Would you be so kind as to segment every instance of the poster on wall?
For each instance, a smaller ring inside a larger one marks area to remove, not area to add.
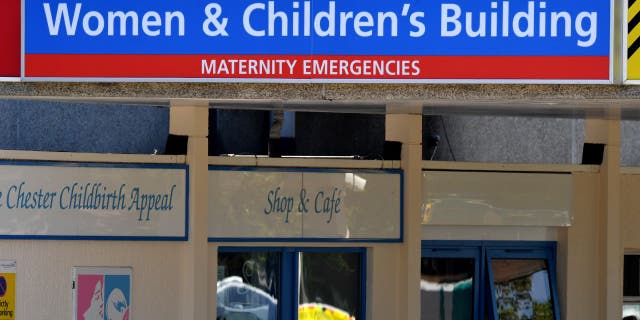
[[[0,238],[41,239],[143,240],[166,240],[183,241],[187,239],[188,167],[183,165],[153,165],[82,163],[26,162],[0,161]]]
[[[73,320],[129,320],[132,308],[131,292],[132,286],[131,278],[132,268],[128,267],[74,267],[73,272]]]
[[[16,319],[15,310],[16,312],[16,260],[0,260],[0,320],[12,320]]]
[[[19,80],[21,68],[21,22],[20,20],[21,14],[20,8],[21,0],[2,0],[0,3],[0,44],[3,44],[0,47],[0,81],[12,81]]]
[[[612,79],[612,48],[613,0],[548,0],[544,1],[444,0],[363,1],[307,0],[266,1],[246,0],[221,0],[213,2],[170,0],[111,1],[22,0],[24,15],[23,77],[27,80],[60,81],[130,81],[157,80],[161,81],[272,82],[413,82],[417,83],[480,82],[496,82],[609,83]]]
[[[629,84],[640,84],[640,49],[640,25],[640,1],[634,0],[627,0],[626,3],[625,18],[626,16],[624,27],[625,32],[624,41],[624,56],[626,63],[626,67],[624,68],[625,78]]]
[[[239,168],[209,167],[209,241],[242,241],[246,240],[275,241],[285,240],[298,241],[364,241],[397,242],[402,241],[402,170],[353,170],[323,169]]]

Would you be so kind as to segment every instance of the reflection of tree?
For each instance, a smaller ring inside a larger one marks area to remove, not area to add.
[[[279,259],[276,253],[254,253],[248,252],[246,253],[220,253],[218,257],[220,265],[225,267],[225,275],[220,275],[224,278],[231,276],[237,276],[241,278],[244,283],[249,284],[268,293],[272,296],[277,296],[277,273],[279,269]]]
[[[540,320],[553,319],[553,307],[551,302],[550,300],[548,301],[543,303],[539,303],[534,301],[533,307],[534,313],[534,320]]]
[[[496,295],[499,319],[516,319],[529,320],[532,312],[531,283],[531,277],[518,278],[505,283],[496,284]]]
[[[532,290],[532,275],[528,275],[515,279],[511,279],[495,284],[495,289],[496,301],[498,312],[498,318],[502,320],[550,320],[554,319],[553,308],[551,300],[541,301],[534,301],[531,294]]]
[[[357,315],[359,310],[360,296],[360,272],[359,268],[360,260],[360,255],[356,253],[302,253],[302,277],[300,280],[300,303],[322,303],[334,306],[347,312],[352,315]]]

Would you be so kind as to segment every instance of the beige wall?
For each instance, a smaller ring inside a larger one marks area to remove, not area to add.
[[[0,259],[15,260],[17,264],[16,295],[16,319],[38,320],[59,319],[72,319],[72,271],[73,266],[124,267],[132,267],[132,289],[131,298],[132,304],[131,319],[184,319],[186,306],[180,300],[184,290],[183,284],[188,280],[185,275],[186,264],[185,251],[186,242],[144,241],[87,241],[65,240],[1,240],[0,245]],[[0,151],[0,158],[19,160],[90,162],[178,164],[185,164],[184,156],[118,155],[64,153],[16,151]]]
[[[190,209],[191,227],[190,242],[71,241],[22,241],[14,240],[0,241],[0,259],[13,259],[17,261],[17,314],[20,319],[70,319],[72,311],[71,294],[72,266],[133,266],[132,319],[211,319],[215,317],[218,244],[206,243],[207,199],[206,181],[194,177],[206,178],[207,166],[206,137],[198,137],[197,143],[191,143],[189,158],[191,180]],[[406,297],[420,294],[412,288],[419,282],[419,264],[412,265],[419,256],[420,239],[460,239],[460,233],[465,239],[484,240],[558,240],[558,285],[563,319],[600,320],[607,303],[600,294],[607,285],[605,275],[606,235],[602,227],[606,208],[603,204],[604,185],[601,172],[571,168],[573,179],[573,224],[568,228],[522,227],[472,227],[458,226],[420,227],[419,210],[405,213],[405,217],[417,224],[407,233],[405,228],[405,244],[351,243],[346,246],[367,247],[367,320],[404,319],[417,310],[408,305]],[[640,199],[637,195],[640,188],[640,175],[622,175],[620,190],[620,204],[623,215],[622,234],[624,247],[628,250],[640,250],[640,234],[633,226],[640,225]],[[343,163],[281,159],[218,159],[218,164],[282,166],[317,166],[344,167]],[[420,203],[420,160],[409,163],[417,178],[404,191],[412,196],[411,204]],[[343,246],[343,244],[242,243],[243,246]],[[387,162],[374,162],[371,168],[383,168]],[[523,168],[502,166],[502,170],[515,171]],[[445,169],[454,167],[460,164],[444,163]],[[128,161],[136,157],[126,156],[120,161]],[[109,161],[101,156],[96,161]],[[361,166],[367,162],[358,161],[356,165]],[[557,170],[552,166],[544,166],[550,170]],[[254,161],[255,165],[241,162]],[[523,171],[538,171],[534,168]]]
[[[191,254],[186,250],[187,243],[179,242],[64,241],[9,240],[0,242],[0,259],[16,259],[18,266],[17,314],[22,319],[69,319],[71,315],[71,274],[73,266],[133,266],[133,318],[140,319],[179,319],[192,308],[180,299],[186,283],[199,276],[189,275]],[[597,319],[604,305],[598,294],[602,286],[597,279],[601,268],[598,262],[601,255],[599,216],[600,173],[596,172],[574,172],[573,224],[570,228],[520,227],[472,227],[454,226],[422,227],[422,239],[453,239],[452,235],[464,234],[466,238],[479,240],[558,240],[558,285],[563,319]],[[367,319],[400,319],[406,312],[399,298],[407,289],[406,278],[407,263],[401,252],[403,244],[365,243],[345,245],[367,248]],[[632,226],[640,223],[640,200],[630,190],[640,190],[640,175],[624,175],[622,181],[622,209],[624,213],[624,244],[627,249],[640,249],[640,232],[636,232]],[[207,248],[206,269],[209,319],[215,314],[216,269],[218,244],[210,243]],[[259,246],[293,246],[301,244],[283,243],[232,243],[228,245]],[[343,246],[343,244],[322,244],[304,243],[304,246]]]
[[[182,279],[183,269],[181,256],[183,243],[155,242],[85,241],[6,240],[0,242],[0,258],[17,260],[16,319],[44,320],[49,319],[72,319],[72,266],[133,266],[132,279],[132,319],[181,319],[182,305],[175,301],[179,298]]]

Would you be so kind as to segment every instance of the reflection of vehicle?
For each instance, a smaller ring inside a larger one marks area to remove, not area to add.
[[[355,320],[355,318],[350,316],[347,312],[333,306],[320,303],[308,303],[299,305],[298,312],[298,320]]]
[[[217,283],[217,294],[218,298],[217,319],[222,320],[234,320],[238,319],[247,320],[277,320],[277,300],[272,297],[263,291],[249,284],[243,283],[242,278],[235,276],[231,276],[222,280]]]
[[[625,320],[640,320],[640,304],[634,303],[624,303],[623,306],[622,319]]]
[[[421,280],[420,284],[422,312],[421,319],[443,319],[448,318],[459,319],[472,318],[473,314],[473,279],[471,278],[461,280],[455,277],[448,278],[434,276],[427,280]]]

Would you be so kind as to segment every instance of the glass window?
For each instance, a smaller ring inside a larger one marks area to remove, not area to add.
[[[364,286],[365,266],[364,249],[294,248],[220,248],[218,256],[217,320],[275,320],[279,319],[294,320],[357,320],[364,319]]]
[[[422,258],[421,269],[421,320],[429,320],[452,319],[461,320],[466,319],[473,320],[474,308],[474,289],[475,267],[475,259],[471,258]]]
[[[361,319],[360,311],[361,307],[361,285],[360,281],[361,269],[360,253],[318,253],[302,252],[300,256],[300,266],[298,308],[298,320],[309,319]],[[331,316],[323,316],[327,313]]]
[[[624,266],[623,287],[624,297],[640,297],[640,255],[630,254],[626,254],[624,257]]]
[[[622,314],[623,320],[640,320],[640,303],[624,303],[623,306],[623,310]]]
[[[494,259],[491,264],[493,280],[495,302],[497,309],[499,319],[523,320],[530,319],[550,320],[554,319],[554,314],[549,282],[549,274],[545,260],[539,259]]]
[[[508,320],[559,319],[557,301],[555,290],[555,243],[547,242],[457,241],[423,241],[421,275],[421,320],[461,319]]]
[[[241,319],[276,320],[279,295],[279,281],[280,259],[278,253],[268,252],[227,252],[218,254],[218,279],[217,294],[218,298],[217,311],[217,319],[224,320]]]
[[[623,291],[624,299],[622,317],[623,315],[623,320],[640,320],[640,255],[636,254],[625,254],[624,259],[623,284]]]

